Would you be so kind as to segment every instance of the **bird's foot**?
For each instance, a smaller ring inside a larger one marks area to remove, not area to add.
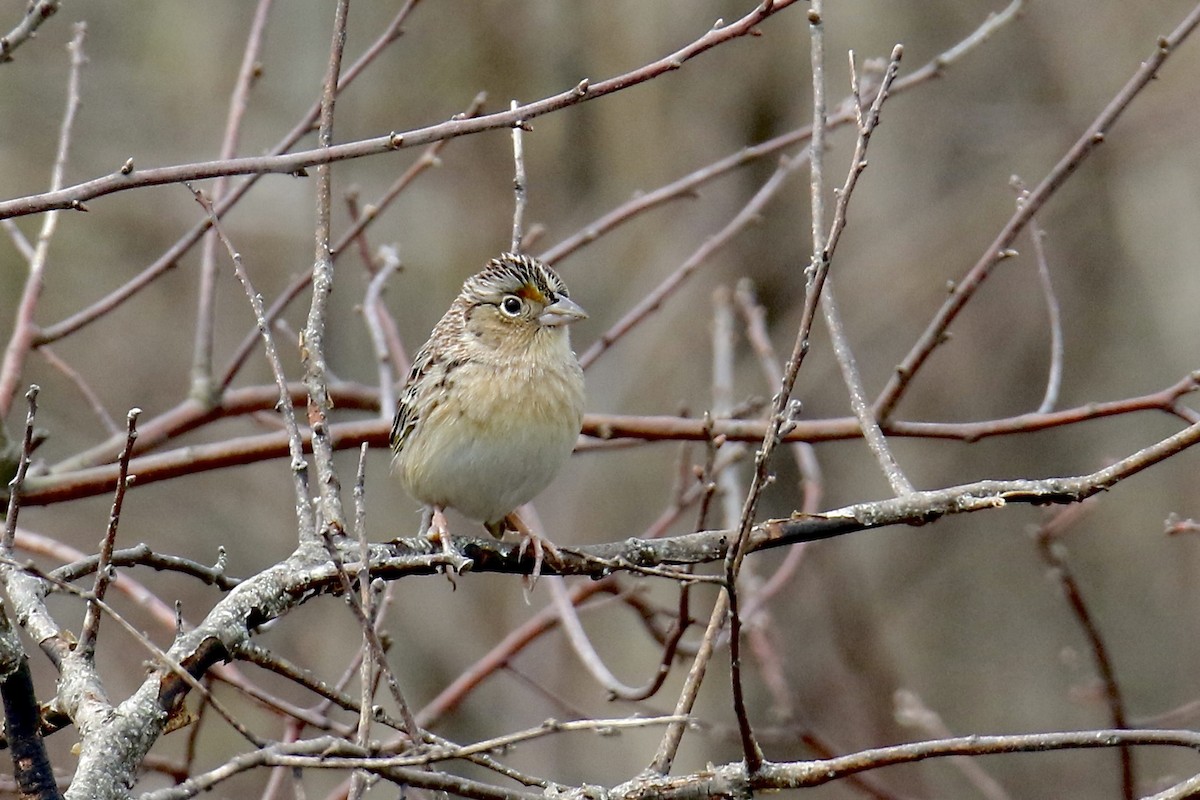
[[[526,579],[526,592],[531,591],[540,576],[543,563],[547,562],[556,567],[564,564],[560,549],[548,539],[537,534],[528,527],[515,510],[505,517],[504,522],[507,528],[516,532],[520,538],[517,553],[519,559],[524,559],[527,553],[531,553],[533,558],[533,567]]]
[[[425,527],[425,536],[432,542],[440,544],[445,565],[457,575],[470,570],[473,565],[473,560],[465,556],[454,546],[443,509],[437,506],[432,506],[429,512],[428,521]]]

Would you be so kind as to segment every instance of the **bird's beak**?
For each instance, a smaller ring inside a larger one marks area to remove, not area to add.
[[[588,316],[584,309],[568,297],[560,295],[556,301],[545,308],[538,318],[539,323],[545,326],[554,327],[566,325]]]

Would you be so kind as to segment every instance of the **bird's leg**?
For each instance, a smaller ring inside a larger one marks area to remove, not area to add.
[[[530,576],[530,589],[534,585],[540,575],[543,562],[548,556],[551,565],[561,565],[562,559],[560,551],[550,540],[537,534],[530,529],[516,511],[507,514],[501,524],[508,529],[517,532],[520,537],[520,543],[518,549],[518,558],[524,558],[527,551],[532,552],[534,563]]]
[[[442,507],[437,505],[427,506],[422,525],[426,538],[433,542],[440,544],[443,553],[447,561],[455,573],[463,573],[471,568],[474,562],[454,548],[449,532],[448,524]]]

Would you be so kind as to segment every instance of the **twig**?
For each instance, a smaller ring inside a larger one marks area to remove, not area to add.
[[[717,639],[726,622],[729,606],[729,591],[723,591],[718,594],[704,634],[672,713],[678,719],[684,719],[690,716],[698,695],[699,689],[713,654]],[[668,775],[673,764],[687,726],[685,722],[677,721],[669,724],[652,760],[644,772],[658,775]]]
[[[383,327],[391,321],[386,313],[381,299],[386,282],[400,267],[400,260],[392,249],[383,249],[383,262],[370,281],[363,302],[363,315],[370,337],[375,356],[380,399],[379,406],[379,417],[390,424],[396,405],[392,350],[388,345],[388,337]],[[395,332],[393,325],[390,331]]]
[[[7,485],[9,489],[5,514],[5,526],[3,538],[0,542],[0,555],[9,555],[13,549],[19,512],[22,503],[24,484],[29,466],[34,436],[34,425],[37,409],[37,397],[41,388],[33,383],[26,392],[27,410],[23,437],[14,476]]]
[[[211,403],[216,389],[213,382],[213,342],[218,264],[216,258],[217,237],[211,232],[204,239],[201,252],[197,315],[191,375],[191,396],[202,402]],[[272,0],[259,0],[251,24],[237,78],[230,97],[225,130],[218,158],[225,159],[233,157],[237,151],[243,117],[248,103],[250,89],[257,78],[260,67],[258,62]],[[226,191],[227,176],[221,176],[214,181],[210,194],[214,203],[219,203]]]
[[[610,719],[567,721],[549,720],[541,726],[466,745],[447,744],[421,753],[387,757],[375,755],[352,744],[329,737],[324,737],[291,743],[275,743],[259,751],[242,754],[211,771],[191,778],[178,786],[154,791],[142,796],[142,800],[183,800],[210,789],[241,772],[261,766],[290,766],[298,768],[366,769],[402,783],[490,800],[508,797],[517,800],[536,800],[545,793],[507,790],[501,792],[490,786],[436,772],[400,772],[404,767],[419,767],[451,760],[467,758],[492,750],[504,750],[521,743],[564,732],[593,731],[600,733],[676,723],[680,719],[671,715],[635,719]]]
[[[794,4],[798,0],[774,0],[759,5],[742,17],[728,24],[714,28],[677,51],[629,72],[595,83],[585,79],[564,91],[510,110],[463,120],[453,120],[421,128],[338,145],[284,154],[185,164],[124,174],[118,172],[60,190],[0,202],[0,218],[28,215],[55,209],[76,209],[88,200],[114,193],[149,186],[188,182],[226,175],[271,173],[298,174],[311,167],[428,144],[434,141],[510,127],[519,120],[528,120],[637,85],[679,68],[685,63],[704,52],[731,40],[758,32],[758,26],[768,18]]]
[[[899,465],[873,413],[865,391],[834,295],[832,282],[827,278],[821,297],[822,310],[831,341],[832,348],[849,395],[851,407],[862,431],[863,437],[895,495],[903,495],[913,491],[913,486]]]
[[[831,286],[827,284],[821,294],[821,305],[836,359],[849,395],[851,407],[860,425],[865,440],[895,494],[902,495],[913,491],[913,486],[899,466],[874,415],[866,394]],[[866,154],[871,135],[878,124],[882,105],[897,74],[902,53],[901,45],[897,45],[894,49],[875,98],[866,117],[862,112],[860,89],[853,50],[849,55],[852,95],[855,100],[858,134],[849,172],[837,198],[834,217],[827,242],[822,245],[823,259],[827,264],[845,226],[849,201],[859,176],[867,165]]]
[[[14,246],[23,259],[28,263],[34,260],[35,250],[23,233],[13,220],[10,219],[0,220],[0,226],[9,236]]]
[[[41,713],[28,658],[2,604],[0,604],[0,695],[3,699],[5,739],[11,751],[13,774],[22,800],[57,800],[61,799],[50,760],[46,752],[41,727]]]
[[[69,364],[58,356],[48,345],[43,345],[37,348],[40,355],[52,366],[60,371],[75,386],[91,408],[95,415],[111,436],[124,435],[105,407],[99,396],[82,375]]]
[[[753,286],[748,279],[742,279],[738,285],[735,296],[746,322],[747,337],[757,356],[764,379],[769,386],[778,386],[782,379],[782,370],[766,329],[766,313],[754,294]],[[803,515],[815,513],[820,509],[821,487],[821,472],[814,448],[811,443],[799,441],[791,443],[791,449],[800,474],[801,502],[799,510]],[[747,615],[751,615],[784,587],[790,585],[804,558],[807,548],[804,543],[791,548],[781,564],[746,604]]]
[[[1089,404],[1044,415],[1032,414],[972,423],[948,423],[897,421],[880,425],[889,436],[944,439],[972,442],[985,438],[1044,430],[1112,416],[1150,410],[1172,414],[1190,423],[1200,422],[1200,416],[1178,403],[1181,397],[1196,391],[1200,371],[1160,391],[1124,400]],[[138,486],[235,465],[242,465],[291,455],[291,443],[286,431],[247,436],[223,442],[185,447],[165,452],[135,457],[130,469],[139,476]],[[710,431],[701,420],[686,417],[589,414],[584,417],[584,433],[606,445],[610,442],[705,440],[711,436],[722,436],[730,441],[761,442],[771,422],[746,419],[714,420]],[[116,465],[108,464],[87,468],[56,466],[49,475],[29,476],[22,494],[23,505],[44,505],[111,492],[116,484]],[[852,417],[825,420],[791,421],[779,437],[783,443],[842,441],[862,436],[858,421]],[[376,447],[387,447],[390,422],[379,419],[330,425],[334,449],[358,448],[365,441]],[[279,401],[279,392],[256,387],[238,394],[237,413],[271,409]],[[378,404],[364,388],[351,385],[341,394],[334,386],[334,398],[342,397],[341,407],[378,411]],[[286,384],[292,402],[303,402],[303,389]],[[189,431],[199,420],[182,411],[189,423],[180,428]],[[300,434],[300,455],[309,447],[307,434]],[[138,442],[147,437],[144,428]],[[590,449],[585,441],[579,449]]]
[[[731,418],[734,404],[734,352],[733,315],[731,294],[727,286],[719,286],[713,293],[712,368],[712,411],[714,419]],[[710,438],[709,445],[712,450],[706,468],[705,480],[715,480],[720,490],[723,524],[732,526],[732,519],[736,519],[741,495],[735,470],[729,469],[722,470],[715,476],[710,474],[715,461],[716,450],[728,442],[725,438]]]
[[[1129,727],[1123,696],[1108,649],[1066,557],[1065,548],[1059,540],[1064,531],[1088,509],[1090,500],[1078,505],[1062,509],[1037,529],[1034,538],[1039,554],[1058,580],[1071,611],[1087,640],[1103,685],[1105,699],[1108,706],[1112,727],[1124,729]],[[1122,797],[1132,800],[1135,795],[1136,780],[1132,749],[1128,746],[1119,747]]]
[[[314,512],[308,500],[307,466],[300,432],[282,364],[274,343],[274,339],[264,313],[261,295],[256,292],[243,265],[241,257],[224,233],[213,207],[200,191],[189,188],[197,201],[209,216],[210,221],[227,250],[233,263],[235,274],[243,286],[251,305],[264,345],[264,352],[272,371],[279,393],[278,408],[285,424],[286,446],[291,459],[290,470],[292,475],[299,535],[301,539],[316,535],[316,522]]]
[[[758,159],[811,139],[813,129],[811,124],[741,150],[652,191],[638,193],[633,198],[585,226],[578,232],[543,252],[539,259],[553,265],[622,224],[651,209],[675,199],[695,196],[697,188],[736,168],[753,162]],[[1025,0],[1014,0],[1003,12],[989,15],[988,19],[967,37],[950,49],[932,59],[923,66],[895,82],[890,93],[896,94],[942,76],[946,70],[1016,17],[1023,6]],[[855,120],[855,109],[853,103],[842,103],[836,112],[827,118],[825,129],[831,131]]]
[[[346,604],[351,610],[361,626],[371,654],[377,667],[383,675],[405,726],[405,730],[412,742],[422,742],[422,732],[401,690],[397,679],[387,662],[386,653],[379,636],[376,632],[366,610],[355,595],[352,581],[345,567],[330,529],[326,526],[323,530],[326,551],[333,562]]]
[[[51,212],[46,215],[39,233],[33,256],[28,265],[28,273],[13,325],[13,329],[0,366],[0,419],[7,417],[15,398],[28,355],[35,342],[37,330],[34,315],[43,287],[49,246],[56,230],[59,217],[58,212]],[[74,122],[80,102],[80,72],[86,60],[82,46],[86,33],[86,23],[75,23],[73,37],[68,47],[71,56],[65,109],[60,129],[57,149],[50,182],[52,193],[62,186]],[[0,52],[3,52],[3,43],[0,39]]]
[[[894,693],[895,716],[900,725],[915,727],[928,736],[943,739],[953,738],[953,733],[938,714],[923,703],[920,697],[913,692],[901,689]],[[1011,800],[1011,796],[996,779],[986,772],[977,760],[964,756],[956,756],[949,759],[952,765],[958,768],[963,775],[986,800]]]
[[[1045,232],[1038,223],[1036,217],[1030,217],[1030,232],[1041,289],[1046,303],[1050,333],[1050,360],[1046,387],[1042,401],[1036,411],[1043,414],[1051,412],[1057,404],[1062,380],[1064,356],[1064,339],[1060,306],[1055,293],[1044,246]]]
[[[1017,236],[1039,210],[1105,139],[1108,131],[1138,94],[1152,81],[1169,56],[1200,24],[1200,5],[1197,5],[1169,35],[1159,39],[1155,51],[1143,62],[1130,79],[1044,178],[1030,193],[1027,201],[1020,206],[979,260],[955,286],[953,291],[900,364],[875,403],[876,417],[881,421],[889,419],[914,376],[932,353],[944,341],[947,329],[993,268],[1011,256],[1011,247]]]
[[[359,671],[360,689],[360,705],[354,742],[361,748],[367,745],[370,733],[371,713],[374,682],[372,678],[373,659],[368,657],[371,648],[370,637],[374,632],[374,615],[370,577],[370,556],[366,528],[365,485],[366,457],[369,448],[364,444],[361,448],[353,493],[355,505],[354,532],[359,544],[359,564],[356,576],[359,584],[363,631]],[[360,771],[352,773],[349,795],[350,800],[359,800],[366,786],[366,775]]]
[[[809,271],[816,270],[817,257],[824,249],[827,233],[825,226],[824,175],[823,169],[827,134],[826,119],[827,109],[824,57],[823,0],[812,0],[808,14],[810,38],[810,57],[813,93],[812,106],[812,136],[810,148],[810,195],[811,229],[814,257]],[[857,107],[859,99],[854,96],[853,101]]]
[[[370,250],[370,243],[364,229],[358,231],[352,239],[352,243],[357,251],[367,275],[372,277],[378,270],[378,266]],[[363,212],[359,202],[359,190],[357,186],[353,185],[344,192],[344,198],[349,218],[353,221],[359,220]]]
[[[158,553],[143,543],[131,547],[112,551],[109,563],[113,566],[145,566],[157,571],[175,572],[195,578],[208,585],[227,592],[241,581],[226,574],[223,547],[217,565],[210,566],[180,556]],[[72,582],[95,572],[99,563],[99,555],[86,555],[51,538],[22,529],[16,543],[16,547],[27,552],[50,555],[67,563],[50,571],[53,578],[67,582]],[[153,594],[143,586],[134,589],[135,582],[126,580],[119,576],[115,584],[119,588],[126,583],[125,590],[145,609],[152,605]],[[155,617],[165,621],[156,612]]]
[[[328,420],[332,405],[329,395],[329,381],[324,344],[328,302],[333,286],[334,272],[331,248],[331,164],[326,162],[317,166],[315,245],[311,303],[305,327],[300,339],[301,361],[309,397],[308,417],[312,433],[312,448],[321,513],[322,529],[343,534],[347,529],[341,499],[340,483],[333,461],[333,450],[329,437]],[[323,86],[317,144],[324,149],[332,148],[335,98],[345,41],[349,0],[337,2],[328,67]]]
[[[1042,414],[1051,412],[1057,403],[1062,379],[1064,352],[1064,344],[1060,306],[1054,290],[1044,246],[1045,231],[1041,228],[1035,216],[1029,219],[1030,233],[1039,280],[1039,284],[1047,307],[1050,336],[1050,358],[1046,388],[1036,413]],[[1017,191],[1017,206],[1028,201],[1029,190],[1019,176],[1013,175],[1009,184]]]
[[[775,195],[793,171],[805,163],[808,149],[791,158],[782,158],[778,167],[746,204],[720,231],[710,237],[669,276],[656,287],[648,291],[640,301],[599,337],[578,359],[585,370],[612,346],[652,313],[692,275],[698,267],[732,240],[734,236],[758,219],[762,210]]]
[[[23,43],[35,37],[38,29],[46,19],[52,16],[59,10],[61,0],[37,0],[28,4],[24,17],[16,26],[0,39],[0,64],[12,61],[12,53]]]
[[[377,202],[365,206],[355,220],[332,247],[332,254],[335,263],[351,242],[356,241],[381,212],[388,207],[413,180],[428,169],[440,163],[439,154],[450,140],[439,140],[428,146],[421,155],[384,193]],[[296,277],[272,303],[267,312],[267,320],[275,320],[306,287],[311,286],[312,272],[308,271]],[[252,330],[243,340],[228,363],[221,381],[222,388],[229,386],[247,359],[257,340]],[[481,92],[474,99],[466,111],[461,114],[455,115],[454,119],[473,117],[479,113],[485,98]],[[405,374],[408,369],[401,369],[399,374]]]
[[[553,603],[558,614],[560,623],[569,643],[585,668],[609,695],[610,699],[619,699],[629,701],[643,700],[652,695],[655,687],[660,686],[662,681],[657,672],[647,685],[640,687],[627,686],[608,669],[588,638],[581,625],[573,603],[561,578],[554,576],[547,576]]]
[[[1062,326],[1060,305],[1054,290],[1044,247],[1045,232],[1038,224],[1035,218],[1031,218],[1030,229],[1041,287],[1046,302],[1050,332],[1050,362],[1046,387],[1042,402],[1037,409],[1038,413],[1050,413],[1057,404],[1062,380],[1064,356],[1064,338]]]
[[[93,659],[100,621],[100,605],[104,600],[108,588],[117,575],[111,562],[126,489],[132,481],[128,471],[133,446],[137,438],[136,421],[142,410],[134,407],[127,414],[126,444],[118,463],[118,478],[106,531],[100,547],[92,592],[88,599],[87,607],[79,638],[78,652],[87,660]]]
[[[517,120],[512,127],[512,139],[514,163],[514,210],[510,253],[522,253],[524,220],[527,200],[527,184],[524,155],[523,135],[526,125],[525,120]],[[520,107],[515,99],[510,102],[510,110],[515,111]]]
[[[49,343],[68,335],[111,312],[179,263],[181,259],[209,228],[210,221],[206,218],[199,222],[155,261],[130,280],[97,301],[60,322],[42,329],[37,339],[38,344]],[[345,73],[337,89],[343,91],[393,42],[401,35],[403,22],[416,4],[416,0],[408,0],[374,41]],[[274,154],[285,153],[311,131],[320,111],[320,101],[312,105],[296,124],[269,153]],[[237,203],[262,176],[254,173],[237,185],[213,207],[218,220]],[[131,160],[115,174],[127,179],[134,172]]]

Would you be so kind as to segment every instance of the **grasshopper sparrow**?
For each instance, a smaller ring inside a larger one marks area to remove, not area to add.
[[[518,517],[515,509],[531,500],[549,484],[571,452],[581,429],[584,405],[583,374],[569,343],[568,324],[587,316],[553,270],[533,257],[504,253],[464,283],[460,293],[417,354],[398,406],[391,432],[394,471],[410,494],[433,509],[429,535],[449,547],[443,508],[453,508],[482,523],[498,539],[509,529],[522,533],[522,550],[531,545],[535,555],[535,576],[540,568],[543,544]]]

